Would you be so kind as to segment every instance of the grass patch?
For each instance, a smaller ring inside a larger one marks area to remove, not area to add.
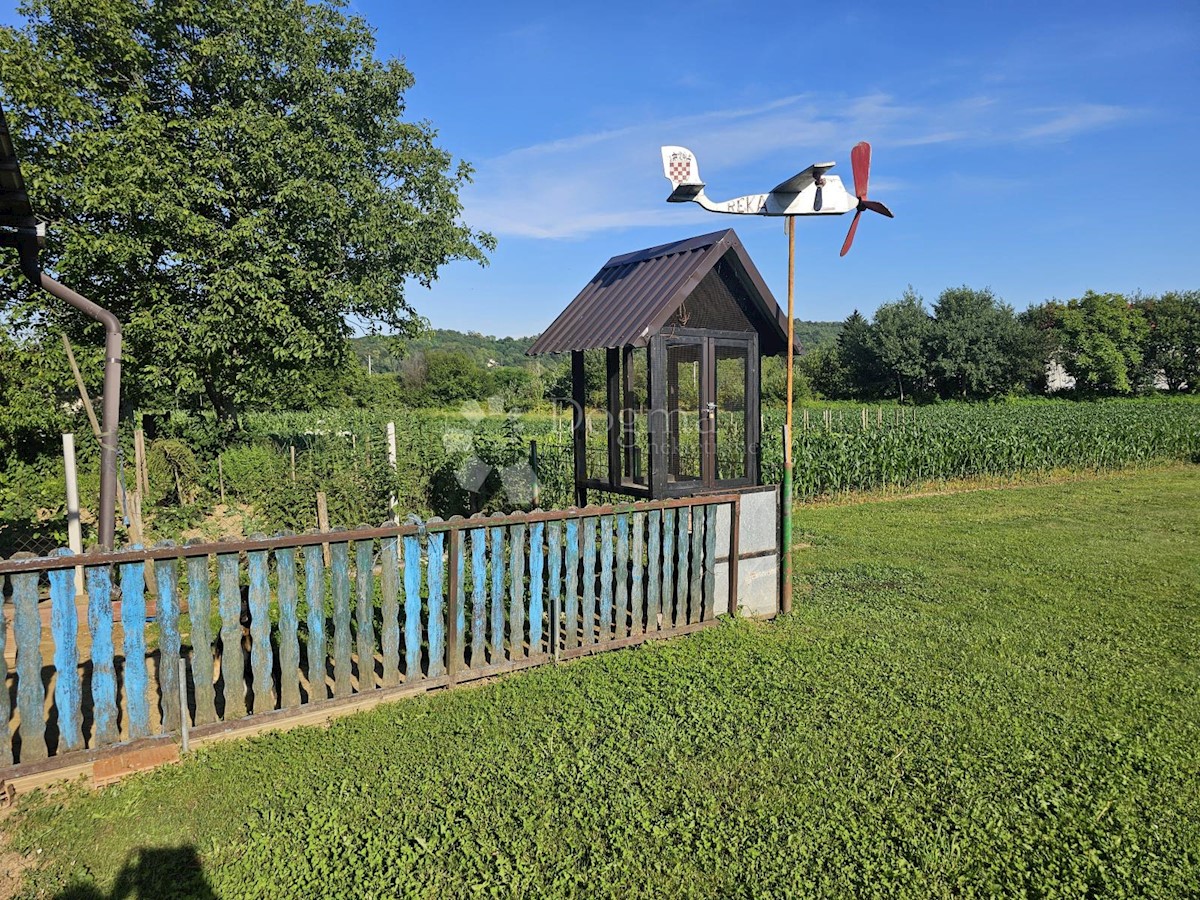
[[[345,896],[1051,896],[1198,895],[1200,880],[1200,469],[1177,467],[1077,482],[797,511],[798,611],[775,624],[729,623],[689,638],[530,672],[485,687],[391,704],[332,724],[213,747],[186,762],[95,793],[76,789],[26,800],[5,826],[12,849],[39,861],[26,879],[28,896]]]

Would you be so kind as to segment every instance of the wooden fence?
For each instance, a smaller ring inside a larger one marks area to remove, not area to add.
[[[198,736],[351,702],[365,694],[412,693],[704,627],[736,604],[737,567],[738,494],[398,525],[178,547],[171,545],[76,557],[64,549],[48,557],[0,561],[4,590],[0,614],[0,777],[12,777],[94,759],[131,743],[177,738],[185,724]],[[730,565],[729,596],[716,595],[718,548]],[[87,594],[85,615],[75,597],[75,567],[83,567]],[[148,617],[147,566],[158,578],[154,614]]]

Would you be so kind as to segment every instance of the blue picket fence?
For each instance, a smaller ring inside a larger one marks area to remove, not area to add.
[[[176,547],[172,544],[78,557],[63,549],[48,557],[0,560],[4,591],[0,613],[0,768],[12,774],[85,756],[128,742],[179,733],[184,720],[200,736],[251,716],[255,720],[351,702],[365,693],[421,691],[703,627],[733,606],[734,597],[716,595],[718,552],[728,554],[729,525],[736,534],[739,497],[722,496],[409,524]],[[77,567],[86,585],[86,615],[75,595]],[[147,596],[146,566],[154,567],[158,597]],[[730,560],[730,584],[736,584],[736,550]],[[181,706],[180,659],[186,660]]]

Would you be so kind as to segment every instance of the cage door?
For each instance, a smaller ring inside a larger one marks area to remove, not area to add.
[[[753,476],[753,456],[756,439],[751,414],[756,407],[754,393],[757,389],[756,349],[752,340],[713,339],[712,343],[713,391],[712,441],[713,453],[711,483],[706,478],[706,486],[730,486],[749,483]]]
[[[707,402],[705,354],[706,347],[703,339],[672,339],[666,344],[666,472],[668,485],[678,486],[690,483],[699,484],[703,475],[702,464],[707,418]]]

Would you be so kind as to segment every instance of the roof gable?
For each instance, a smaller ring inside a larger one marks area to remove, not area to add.
[[[738,305],[760,337],[762,352],[770,354],[786,350],[786,320],[733,229],[728,229],[611,258],[529,349],[529,355],[601,348],[640,347],[672,321],[689,298],[698,291],[697,302],[713,292]]]

